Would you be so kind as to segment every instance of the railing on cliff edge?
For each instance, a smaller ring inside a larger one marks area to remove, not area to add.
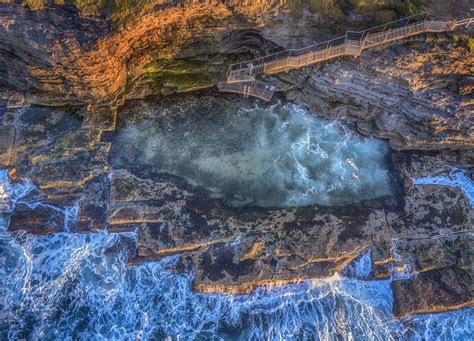
[[[219,90],[225,92],[233,92],[256,97],[269,101],[275,91],[275,87],[256,80],[256,76],[264,74],[269,75],[307,66],[342,56],[351,56],[358,57],[364,50],[425,33],[449,32],[461,26],[467,27],[474,22],[474,18],[448,21],[434,19],[428,14],[419,14],[361,31],[347,31],[345,35],[334,39],[299,49],[290,49],[255,59],[230,65],[227,72],[227,80],[218,84]]]

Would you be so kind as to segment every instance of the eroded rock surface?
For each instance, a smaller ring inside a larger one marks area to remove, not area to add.
[[[367,253],[372,263],[370,273],[364,275],[366,279],[393,277],[394,313],[398,315],[430,311],[442,311],[472,304],[470,284],[472,277],[472,233],[473,213],[465,194],[458,188],[429,185],[412,185],[413,178],[448,172],[454,163],[469,164],[469,154],[461,154],[453,159],[450,153],[397,152],[392,155],[393,175],[397,179],[399,201],[392,197],[380,198],[351,205],[327,207],[315,205],[297,208],[232,208],[225,206],[221,199],[205,189],[191,186],[183,179],[155,172],[133,162],[134,155],[122,154],[120,168],[110,166],[110,142],[99,142],[105,132],[71,109],[54,109],[27,105],[15,109],[15,125],[7,125],[14,131],[13,148],[6,148],[2,156],[13,180],[29,179],[38,187],[17,205],[10,218],[9,231],[25,230],[35,234],[52,233],[68,230],[76,232],[94,232],[105,228],[112,232],[137,231],[138,242],[135,256],[130,261],[131,265],[181,253],[182,262],[195,269],[194,289],[201,292],[250,293],[259,285],[280,285],[308,279],[327,277],[341,271],[348,276],[361,276],[350,269]],[[439,284],[437,280],[445,271],[449,272],[452,281],[445,285]],[[77,221],[71,221],[65,213],[77,205]],[[438,296],[436,303],[429,307],[433,295]],[[456,293],[451,291],[449,283],[457,285]]]
[[[394,281],[392,284],[392,289],[394,296],[394,306],[393,311],[395,315],[400,316],[413,313],[433,313],[462,308],[474,305],[473,296],[472,276],[455,267],[448,267],[446,268],[428,270],[417,275],[415,279]]]
[[[144,16],[135,19],[132,25],[118,29],[108,21],[93,17],[83,17],[70,5],[54,6],[42,11],[32,11],[18,4],[0,4],[0,72],[2,83],[30,93],[39,102],[51,104],[93,104],[122,102],[124,98],[142,97],[154,93],[166,94],[212,87],[225,73],[224,61],[228,54],[245,53],[252,49],[264,49],[276,47],[260,36],[255,29],[275,20],[274,15],[287,12],[287,3],[267,2],[250,3],[212,1],[208,2],[186,1],[159,7]]]
[[[195,269],[194,290],[205,292],[250,293],[259,285],[277,285],[330,276],[342,270],[348,276],[360,276],[353,267],[365,254],[370,256],[372,267],[363,279],[393,278],[394,315],[443,311],[472,305],[472,243],[473,209],[461,189],[444,186],[412,185],[413,178],[448,173],[458,166],[472,176],[473,152],[472,53],[454,42],[437,42],[433,45],[419,42],[365,54],[359,63],[344,61],[268,78],[278,86],[284,96],[307,106],[320,115],[351,121],[361,134],[389,139],[394,150],[392,157],[393,175],[399,185],[398,201],[388,197],[345,206],[327,207],[314,205],[300,208],[229,208],[217,197],[205,189],[193,187],[182,179],[133,165],[132,155],[123,155],[125,163],[117,168],[110,165],[111,137],[121,117],[116,114],[125,100],[156,94],[168,94],[208,88],[224,77],[226,64],[277,48],[269,39],[286,46],[310,42],[314,29],[298,32],[301,22],[285,27],[286,14],[278,5],[266,3],[232,6],[218,2],[211,4],[192,3],[184,7],[169,6],[138,20],[132,28],[117,30],[98,18],[83,18],[67,6],[44,12],[32,12],[14,4],[0,4],[0,80],[24,93],[2,91],[0,101],[0,168],[8,168],[12,181],[31,180],[37,189],[17,204],[10,217],[9,230],[41,234],[65,231],[91,233],[105,228],[112,232],[137,231],[138,244],[124,237],[122,243],[133,255],[130,264],[156,260],[171,255],[182,254],[182,263]],[[72,206],[77,208],[77,220],[67,218]],[[48,103],[62,106],[41,107],[28,102]],[[324,31],[319,36],[329,38],[331,32]]]
[[[356,122],[358,130],[364,134],[373,135],[390,140],[392,148],[400,150],[422,150],[463,149],[472,148],[474,115],[474,104],[472,100],[472,90],[474,58],[470,51],[461,47],[455,47],[451,42],[438,42],[434,44],[414,42],[410,45],[390,48],[384,51],[367,52],[356,62],[335,62],[307,72],[301,71],[294,71],[279,76],[277,82],[282,82],[280,86],[287,89],[288,98],[293,99],[328,117],[338,117]]]

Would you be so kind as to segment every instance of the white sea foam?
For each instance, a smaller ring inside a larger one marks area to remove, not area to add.
[[[474,206],[474,181],[469,177],[462,172],[463,171],[455,170],[446,175],[444,175],[429,177],[418,178],[413,180],[413,185],[418,185],[429,184],[446,186],[457,187],[463,190],[470,202],[471,206]]]
[[[354,261],[348,264],[342,271],[343,274],[348,276],[348,277],[360,279],[365,279],[369,278],[372,270],[371,250],[363,253],[363,254]]]
[[[31,184],[10,186],[4,172],[0,171],[0,186],[4,195],[2,203],[10,206],[0,213],[0,325],[0,339],[109,339],[113,340],[134,339],[162,339],[169,335],[174,340],[208,339],[225,340],[329,340],[333,339],[356,340],[440,339],[467,340],[473,334],[474,308],[434,315],[420,315],[394,321],[391,316],[392,300],[389,281],[366,281],[335,276],[326,280],[309,281],[294,285],[270,289],[261,288],[251,295],[236,296],[192,293],[192,278],[191,274],[177,274],[169,270],[179,259],[178,255],[161,261],[132,267],[126,264],[129,254],[125,243],[111,251],[105,251],[128,237],[136,242],[136,235],[132,233],[118,235],[102,233],[92,235],[65,233],[41,237],[22,234],[10,235],[5,232],[6,219],[2,214],[12,210],[15,204],[33,189]],[[370,254],[365,254],[355,265],[355,271],[362,279],[370,270]],[[65,211],[72,222],[75,218],[75,210],[70,208]]]
[[[11,184],[11,183],[8,177],[8,170],[0,170],[0,212],[2,211],[11,212],[14,208],[17,202],[24,197],[33,190],[36,189],[29,180],[22,183]]]
[[[473,333],[474,309],[468,309],[443,314],[415,316],[394,321],[391,314],[392,302],[390,281],[362,281],[371,271],[370,254],[363,255],[354,265],[355,280],[337,275],[331,278],[272,289],[261,288],[251,295],[236,296],[192,293],[193,276],[189,274],[176,274],[169,270],[179,260],[178,256],[134,267],[126,265],[129,254],[125,243],[110,252],[105,251],[126,238],[137,239],[134,233],[118,235],[103,233],[90,235],[67,233],[38,237],[22,234],[10,235],[5,232],[6,219],[2,214],[10,211],[36,188],[30,183],[10,185],[5,171],[0,171],[0,339],[162,339],[170,335],[173,339],[260,340],[360,340],[434,339],[467,340]],[[280,205],[338,202],[331,196],[342,184],[355,193],[377,187],[388,193],[388,174],[382,163],[386,147],[375,141],[356,138],[341,123],[316,120],[302,108],[288,104],[283,107],[286,112],[276,113],[257,107],[244,110],[237,115],[247,128],[252,128],[250,135],[235,134],[236,139],[218,154],[212,147],[192,164],[195,172],[197,165],[210,174],[224,174],[226,181],[236,176],[240,178],[239,187],[247,186],[260,195],[256,197],[257,203],[265,204],[266,193],[258,186],[262,179],[274,179],[276,184],[284,184],[283,190],[291,194],[287,197],[278,198]],[[434,177],[414,180],[414,184],[431,183],[461,187],[473,202],[473,182],[462,173],[456,172],[446,177]],[[170,156],[176,157],[177,148],[182,153],[192,153],[196,150],[181,149],[165,136],[155,140],[151,131],[146,140],[145,156],[160,163],[154,151],[169,148]],[[65,214],[67,231],[77,218],[77,207],[58,208]],[[253,134],[258,137],[246,146],[252,152],[229,151]],[[223,142],[200,139],[184,140],[183,145],[201,148],[203,140],[211,145]],[[352,160],[361,173],[361,185],[354,181],[351,175],[355,168],[346,159]],[[45,205],[43,201],[29,198],[27,205]],[[311,173],[322,166],[325,173]],[[401,269],[397,279],[407,275]],[[259,119],[257,115],[267,115],[265,119]],[[216,131],[223,127],[211,126]]]
[[[78,202],[71,206],[65,206],[61,207],[47,203],[37,195],[32,195],[25,201],[25,197],[32,192],[36,190],[36,188],[31,182],[27,180],[22,183],[11,184],[8,177],[6,170],[0,170],[0,209],[7,213],[8,212],[12,212],[17,204],[20,203],[26,205],[30,208],[33,209],[39,206],[45,206],[54,210],[64,215],[64,231],[70,231],[72,226],[76,223],[79,206]]]
[[[0,339],[121,339],[161,339],[169,335],[175,340],[208,339],[269,340],[325,340],[335,338],[350,340],[366,339],[381,340],[445,336],[449,339],[465,340],[472,331],[471,320],[474,314],[472,309],[443,314],[418,316],[398,321],[391,318],[392,298],[390,292],[390,281],[364,281],[337,276],[324,280],[310,281],[288,286],[270,289],[259,289],[252,295],[235,296],[193,293],[191,289],[192,276],[168,271],[179,259],[178,255],[161,261],[133,267],[127,265],[128,251],[122,246],[111,252],[104,251],[127,238],[136,239],[135,233],[116,235],[104,233],[90,235],[65,233],[42,237],[24,235],[10,236],[3,233],[0,237],[0,286],[2,293],[0,304]],[[367,271],[367,263],[361,258],[361,276]]]
[[[0,170],[0,212],[1,210],[5,210],[9,207],[8,203],[9,197],[8,191],[9,193],[9,183],[8,179],[7,172],[6,170]]]
[[[289,104],[267,107],[252,106],[248,108],[237,107],[234,102],[225,107],[208,99],[190,105],[178,119],[169,124],[162,123],[164,108],[157,107],[149,121],[134,123],[120,129],[112,146],[112,163],[120,163],[124,154],[136,157],[125,162],[151,167],[157,171],[170,173],[186,178],[191,183],[222,192],[228,205],[240,205],[242,201],[261,206],[300,206],[312,204],[335,205],[344,204],[391,194],[391,180],[385,161],[389,148],[385,141],[360,137],[340,122],[321,119],[300,106]]]
[[[194,294],[190,291],[190,278],[166,273],[164,263],[148,264],[130,269],[124,264],[102,255],[103,247],[113,244],[113,236],[94,236],[92,241],[83,236],[72,238],[63,235],[50,238],[53,244],[62,241],[64,249],[39,257],[40,261],[29,264],[24,272],[16,274],[26,279],[19,292],[9,296],[7,304],[8,311],[6,321],[10,338],[28,337],[49,338],[71,337],[120,339],[141,337],[147,339],[169,335],[186,339],[235,336],[239,339],[327,339],[335,335],[348,339],[369,338],[380,340],[403,334],[403,324],[392,321],[390,315],[389,282],[366,282],[337,279],[330,281],[323,281],[314,287],[304,284],[270,290],[259,289],[255,294],[241,297]],[[41,248],[41,241],[35,240],[33,244],[25,243],[25,263],[31,262],[27,258],[34,248]],[[450,319],[441,317],[440,324],[447,323],[443,330],[453,329],[449,325],[456,317]],[[41,283],[33,284],[38,279]]]

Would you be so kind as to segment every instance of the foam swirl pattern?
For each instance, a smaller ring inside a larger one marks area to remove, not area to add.
[[[367,281],[345,278],[339,275],[329,279],[273,289],[259,289],[255,294],[240,296],[198,294],[191,292],[192,275],[178,274],[171,270],[176,257],[132,267],[127,266],[128,247],[116,247],[126,239],[135,241],[135,234],[112,234],[102,233],[89,235],[65,233],[42,237],[6,233],[9,209],[27,192],[30,185],[9,185],[5,172],[1,172],[0,189],[2,207],[0,220],[0,339],[143,339],[160,339],[170,336],[175,340],[205,339],[224,340],[320,340],[343,339],[347,340],[430,339],[468,340],[473,330],[474,308],[434,315],[421,315],[393,321],[391,313],[390,281]],[[355,268],[363,278],[368,268],[367,257],[363,257]]]

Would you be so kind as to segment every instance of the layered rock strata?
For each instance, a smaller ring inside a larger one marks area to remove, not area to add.
[[[351,121],[360,133],[389,139],[394,150],[403,150],[393,154],[394,173],[401,189],[398,200],[383,198],[343,207],[314,206],[288,209],[229,208],[205,190],[193,187],[181,179],[132,166],[113,167],[110,163],[111,140],[106,136],[114,133],[118,120],[126,118],[127,108],[119,107],[128,99],[144,97],[151,94],[168,94],[211,87],[224,76],[226,64],[277,48],[267,37],[284,46],[311,41],[308,33],[297,35],[298,23],[290,27],[277,2],[232,6],[220,2],[202,4],[192,2],[183,7],[168,6],[137,20],[134,25],[120,30],[97,18],[82,18],[68,5],[34,13],[16,5],[0,4],[0,81],[23,92],[2,91],[0,103],[0,168],[8,168],[12,181],[31,181],[37,187],[18,203],[10,216],[9,231],[25,230],[37,234],[67,231],[84,233],[106,229],[112,232],[137,231],[138,243],[131,265],[180,253],[183,262],[195,268],[194,290],[205,292],[250,293],[258,286],[287,284],[307,279],[324,278],[341,271],[348,276],[361,276],[352,268],[362,256],[369,255],[373,266],[364,279],[393,278],[394,312],[397,316],[415,313],[444,311],[472,305],[472,242],[473,210],[461,189],[443,186],[413,185],[412,178],[448,173],[455,167],[463,167],[468,175],[472,171],[473,152],[472,54],[464,47],[449,41],[427,44],[418,42],[364,55],[360,63],[346,60],[280,75],[266,80],[276,84],[286,98],[305,105],[321,115]],[[69,219],[66,213],[77,208],[77,218]],[[30,105],[31,101],[56,105],[52,107]]]
[[[30,97],[36,96],[38,102],[53,104],[80,104],[117,103],[128,97],[138,97],[153,93],[183,92],[212,86],[224,75],[225,69],[223,62],[228,54],[239,53],[266,48],[266,42],[255,29],[269,22],[278,23],[273,31],[282,29],[288,14],[286,2],[277,1],[240,3],[215,1],[206,2],[196,1],[187,1],[181,4],[160,7],[144,16],[137,18],[127,27],[117,28],[109,21],[98,18],[81,17],[74,7],[66,5],[53,7],[40,11],[32,11],[15,4],[0,4],[0,75],[3,83],[19,90],[28,91]],[[272,43],[268,48],[276,47]]]
[[[471,149],[474,136],[474,124],[473,79],[474,56],[467,48],[457,47],[448,41],[430,42],[417,42],[389,48],[383,51],[365,53],[358,61],[342,61],[321,66],[317,70],[295,71],[280,75],[273,81],[286,90],[287,98],[297,101],[330,118],[339,118],[356,122],[358,131],[363,134],[389,139],[392,148],[398,150],[440,150],[444,149],[457,150]]]
[[[119,168],[110,166],[110,142],[100,142],[101,130],[73,109],[55,109],[28,105],[9,109],[3,114],[3,128],[8,127],[14,132],[3,137],[2,160],[9,160],[1,165],[9,168],[12,180],[30,179],[37,188],[17,204],[10,218],[9,231],[25,230],[37,234],[53,233],[68,230],[72,232],[94,232],[105,228],[111,232],[137,231],[138,243],[135,257],[130,260],[131,264],[157,260],[171,255],[182,254],[182,261],[195,269],[194,289],[201,292],[250,293],[258,286],[282,285],[308,279],[329,277],[341,271],[348,276],[360,276],[352,269],[361,256],[370,254],[372,269],[363,279],[379,279],[393,277],[394,314],[401,315],[428,311],[427,302],[435,302],[428,309],[442,311],[472,304],[470,259],[472,255],[472,208],[461,189],[442,186],[412,185],[412,178],[450,171],[452,163],[450,154],[432,156],[419,152],[402,152],[393,154],[394,173],[399,179],[399,200],[389,197],[346,206],[332,207],[315,206],[279,209],[249,208],[230,208],[206,190],[190,186],[186,181],[169,175],[159,174],[130,162]],[[446,272],[453,275],[452,284],[456,283],[456,292],[434,280]],[[68,219],[66,213],[77,207],[77,219]],[[435,294],[440,300],[432,301],[430,296]],[[420,300],[412,300],[413,295],[419,296]]]
[[[225,76],[226,64],[279,49],[273,41],[285,47],[302,46],[336,36],[352,26],[347,20],[344,27],[336,25],[336,32],[321,28],[316,15],[302,15],[296,20],[288,10],[288,3],[282,1],[241,4],[215,2],[205,3],[190,1],[182,4],[162,6],[121,30],[101,18],[82,18],[71,6],[49,7],[47,11],[30,11],[15,4],[0,4],[0,79],[9,86],[27,92],[29,100],[58,105],[83,105],[96,114],[83,116],[87,119],[108,121],[108,115],[116,115],[115,109],[127,99],[141,98],[151,94],[172,94],[212,87]],[[304,104],[328,117],[337,117],[357,122],[358,130],[362,133],[390,139],[393,149],[463,149],[471,147],[474,105],[472,99],[474,58],[468,49],[452,42],[432,41],[446,35],[430,35],[416,38],[429,41],[373,52],[367,52],[356,62],[348,60],[291,72],[267,80],[277,85],[287,98]]]

